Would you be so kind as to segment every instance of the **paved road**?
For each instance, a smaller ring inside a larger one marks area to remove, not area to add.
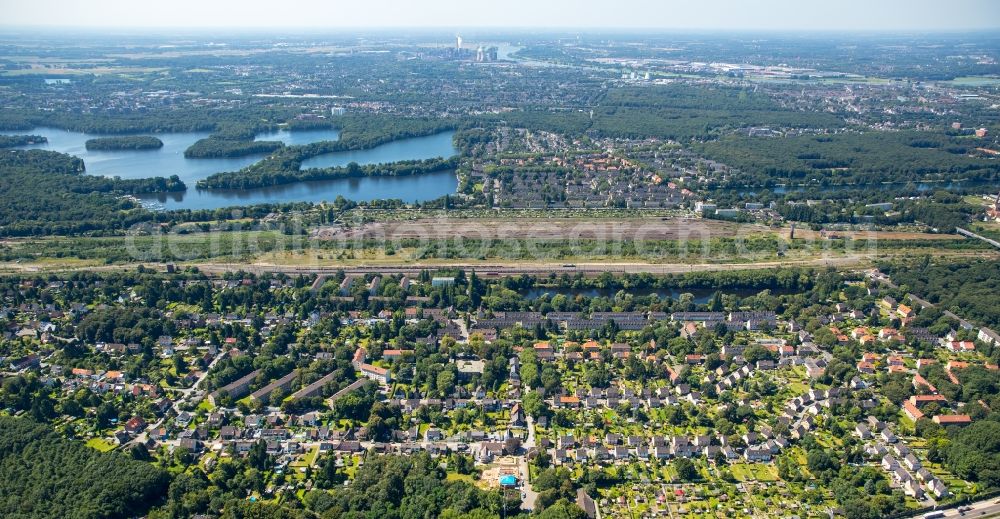
[[[1000,243],[995,240],[985,237],[962,228],[955,228],[959,235],[960,234],[969,237],[981,240],[997,248],[1000,248]]]
[[[536,438],[534,424],[534,419],[530,415],[526,415],[526,419],[528,434],[526,441],[524,444],[525,448],[528,449],[536,447]]]
[[[523,481],[522,490],[523,495],[522,506],[522,510],[534,510],[535,505],[538,495],[531,487],[530,478],[530,473],[526,456],[519,456],[519,463]],[[536,446],[536,442],[534,428],[534,421],[531,416],[527,416],[528,436],[522,447],[527,451]]]
[[[460,332],[461,342],[468,342],[470,334],[464,319],[460,318],[455,318],[457,319],[452,319],[453,324],[454,324],[459,328]]]
[[[523,482],[520,490],[522,494],[522,500],[521,509],[528,511],[534,510],[535,502],[537,498],[537,493],[532,490],[530,483],[528,479],[530,474],[526,456],[518,456],[519,464],[520,477]]]
[[[945,517],[952,518],[984,518],[1000,514],[1000,501],[996,497],[981,501],[968,505],[972,509],[965,512],[959,512],[958,509],[952,509],[945,512]]]
[[[182,395],[173,401],[172,409],[175,416],[181,412],[181,405],[187,402],[191,396],[203,382],[218,362],[228,355],[223,350],[215,357],[202,374],[189,388],[177,389]],[[153,424],[149,425],[145,430],[129,442],[123,445],[122,447],[138,443],[145,443],[148,438],[148,432],[160,427],[169,415],[169,413],[164,413],[163,417]]]

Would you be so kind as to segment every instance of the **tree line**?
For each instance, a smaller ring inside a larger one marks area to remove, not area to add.
[[[6,148],[10,148],[43,143],[48,143],[47,137],[35,135],[0,135],[0,149]]]
[[[140,179],[122,179],[84,175],[84,162],[76,157],[44,150],[9,150],[0,152],[0,168],[4,173],[0,178],[0,235],[15,236],[45,234],[73,234],[112,227],[123,228],[148,218],[137,202],[121,196],[185,190],[186,186],[177,176]]]

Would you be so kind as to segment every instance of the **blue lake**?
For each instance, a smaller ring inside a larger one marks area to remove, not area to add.
[[[340,195],[349,200],[399,199],[410,203],[436,199],[447,194],[454,194],[457,187],[457,179],[454,171],[442,171],[422,175],[391,177],[368,177],[302,182],[249,190],[201,190],[189,188],[186,193],[169,193],[145,196],[142,201],[149,207],[171,209],[208,209],[238,205],[242,206],[269,203],[298,202],[331,202]]]
[[[375,163],[395,162],[404,160],[421,159],[440,157],[450,157],[456,153],[452,143],[453,132],[445,132],[434,135],[400,140],[384,144],[372,149],[337,152],[320,155],[304,160],[300,169],[307,169],[345,166],[351,162],[356,162],[361,165]]]
[[[259,133],[254,139],[258,141],[280,141],[288,145],[304,145],[321,141],[335,141],[339,140],[340,134],[339,130],[331,129],[324,130],[307,130],[293,131],[283,130],[272,132]]]
[[[208,136],[210,132],[194,132],[155,134],[165,145],[158,150],[90,151],[85,148],[85,140],[108,135],[95,135],[52,128],[36,128],[30,131],[0,132],[7,135],[28,134],[45,136],[50,141],[46,144],[25,147],[51,150],[76,156],[84,160],[88,174],[124,178],[139,178],[177,175],[189,187],[186,192],[144,197],[143,202],[147,207],[169,209],[211,209],[236,205],[248,205],[265,203],[312,202],[332,201],[339,196],[358,201],[399,198],[407,202],[417,202],[435,199],[456,192],[457,180],[453,171],[408,177],[371,177],[307,182],[249,190],[199,190],[194,187],[197,181],[217,172],[235,171],[258,161],[265,155],[218,159],[186,159],[183,151],[198,140]],[[325,154],[309,160],[305,168],[344,165],[350,162],[368,164],[452,156],[457,153],[452,143],[453,131],[434,135],[396,141],[369,149]],[[277,140],[293,145],[339,139],[337,130],[304,130],[295,132],[283,131],[259,134],[255,140]]]

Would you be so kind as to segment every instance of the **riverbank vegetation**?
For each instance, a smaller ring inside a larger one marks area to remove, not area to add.
[[[457,158],[434,158],[434,159],[402,161],[393,163],[360,165],[354,162],[342,167],[319,168],[291,171],[264,171],[257,168],[251,172],[231,172],[214,174],[198,182],[198,189],[243,189],[260,188],[297,182],[380,176],[406,176],[423,174],[456,169],[458,162]]]
[[[0,199],[0,235],[10,236],[72,234],[110,228],[122,228],[148,219],[138,203],[122,196],[162,192],[182,191],[187,187],[175,176],[168,178],[123,179],[85,175],[83,160],[68,155],[42,150],[7,150],[0,153]]]
[[[0,135],[0,149],[47,143],[47,137],[35,135]]]

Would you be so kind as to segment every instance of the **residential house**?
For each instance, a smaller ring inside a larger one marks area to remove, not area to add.
[[[963,426],[971,424],[972,420],[970,416],[965,414],[959,415],[937,415],[933,417],[933,421],[943,426],[949,426],[953,425],[958,426]]]
[[[358,368],[362,375],[367,378],[375,381],[386,386],[391,380],[391,374],[387,369],[376,366],[370,364],[362,363]]]

